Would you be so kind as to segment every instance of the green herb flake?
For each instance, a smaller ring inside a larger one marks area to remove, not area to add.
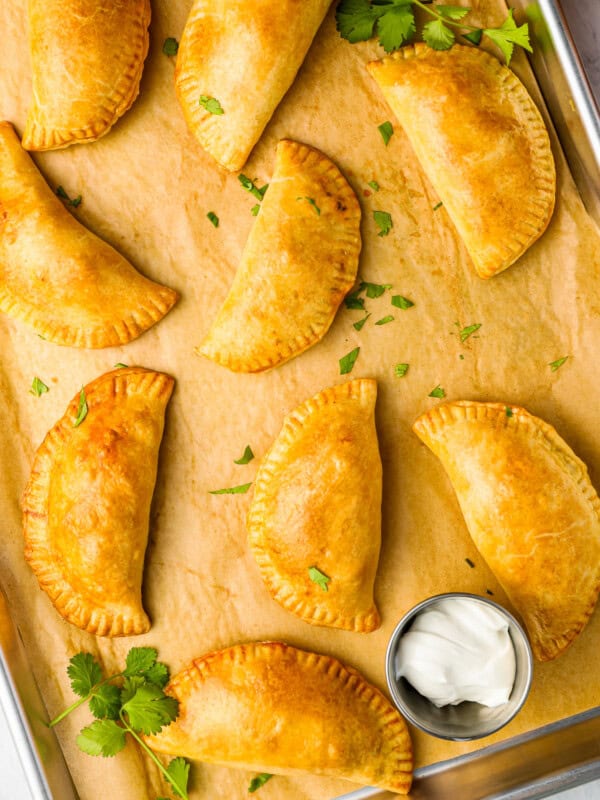
[[[512,408],[508,407],[505,407],[505,413],[507,418],[513,417],[513,412]]]
[[[443,202],[441,201],[434,206],[432,210],[435,211],[436,211],[441,207],[443,206]]]
[[[219,226],[219,218],[213,211],[209,211],[206,215],[208,219],[213,225],[216,228],[220,227]]]
[[[549,363],[548,366],[550,366],[552,372],[556,371],[568,360],[569,356],[564,356],[554,361]]]
[[[115,370],[116,369],[128,368],[128,365],[124,363],[120,362],[116,363],[114,366]]]
[[[247,445],[242,455],[239,459],[234,460],[234,463],[238,465],[245,465],[254,459],[254,455],[250,445]]]
[[[176,38],[172,37],[169,37],[164,40],[162,48],[162,52],[167,56],[173,56],[177,55],[179,44]]]
[[[387,315],[382,318],[376,321],[375,325],[379,326],[387,324],[395,319],[393,315]]]
[[[436,50],[446,50],[451,48],[455,41],[455,34],[453,30],[446,25],[442,19],[437,19],[429,22],[424,25],[422,35],[423,39],[428,46]]]
[[[84,389],[83,386],[80,392],[78,405],[77,414],[76,418],[73,424],[73,427],[78,427],[85,419],[88,413],[88,406]]]
[[[354,326],[355,330],[360,331],[363,327],[367,320],[371,315],[372,314],[368,313],[362,319],[357,321],[358,322],[353,323],[353,328]]]
[[[82,195],[80,194],[76,197],[72,199],[69,196],[62,185],[59,185],[56,190],[57,196],[63,200],[69,205],[76,208],[81,204],[82,200]]]
[[[213,97],[205,95],[201,95],[199,101],[199,105],[203,107],[208,113],[219,116],[224,114],[224,111],[221,105],[219,100]]]
[[[39,377],[34,377],[31,386],[29,390],[30,393],[39,398],[42,394],[49,392],[49,388]]]
[[[360,347],[356,347],[346,355],[339,359],[340,374],[342,375],[350,373],[352,370],[358,357],[360,351]]]
[[[251,212],[252,216],[257,216],[260,210],[260,204],[256,203],[250,210],[250,214]]]
[[[385,145],[387,146],[394,132],[393,126],[390,121],[387,121],[378,126],[378,129],[381,135]]]
[[[497,45],[505,58],[507,65],[509,65],[512,57],[515,45],[519,46],[531,53],[532,49],[529,38],[529,33],[528,24],[526,23],[518,27],[514,19],[514,13],[512,9],[509,9],[508,16],[499,28],[489,29],[484,29],[483,33]]]
[[[374,211],[373,214],[374,221],[379,228],[378,236],[382,237],[388,235],[393,226],[392,218],[390,213],[383,211]]]
[[[301,197],[301,196],[296,198],[297,201],[301,201],[304,200],[308,202],[314,210],[317,215],[320,216],[321,214],[321,209],[318,207],[314,198],[308,197]]]
[[[391,299],[391,304],[395,307],[400,309],[405,310],[414,306],[414,302],[407,298],[401,295],[394,295]]]
[[[392,284],[379,284],[368,282],[362,281],[359,287],[359,291],[366,291],[366,294],[369,299],[375,299],[381,296],[388,290],[392,288]]]
[[[223,489],[213,490],[209,491],[209,493],[214,495],[231,494],[243,494],[247,493],[253,482],[248,483],[232,487],[222,488]]]
[[[261,773],[251,779],[248,788],[248,793],[253,793],[266,784],[273,776],[272,774],[264,772],[266,773]]]
[[[311,566],[308,570],[309,576],[311,580],[319,586],[323,591],[328,592],[328,584],[332,579],[326,575],[322,572],[315,566]]]
[[[463,343],[473,334],[481,328],[481,323],[476,323],[465,327],[461,330],[459,335],[461,343]]]
[[[399,378],[404,377],[407,373],[409,369],[409,363],[399,363],[394,366],[394,375]]]
[[[268,188],[268,184],[264,185],[262,188],[258,188],[253,180],[252,180],[243,174],[239,174],[238,179],[242,187],[256,198],[257,200],[262,201],[266,192]]]
[[[445,397],[446,395],[445,390],[439,385],[438,384],[428,395],[428,397],[436,398],[440,399]]]
[[[368,182],[368,186],[374,191],[377,192],[381,189],[377,181],[373,180]]]

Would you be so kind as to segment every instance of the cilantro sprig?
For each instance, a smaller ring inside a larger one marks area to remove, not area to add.
[[[389,53],[399,48],[416,34],[415,6],[433,18],[422,27],[421,35],[426,44],[437,50],[449,49],[455,43],[457,34],[477,47],[484,35],[500,48],[508,66],[512,57],[515,46],[519,46],[532,53],[528,24],[517,26],[511,8],[503,24],[494,28],[484,28],[467,24],[463,20],[470,8],[453,5],[432,5],[426,0],[341,0],[337,6],[336,15],[337,29],[342,37],[353,43],[370,39],[376,34],[385,51]]]
[[[81,705],[88,703],[90,711],[96,719],[89,725],[82,729],[76,740],[78,747],[85,753],[95,756],[113,757],[125,747],[127,734],[131,735],[155,763],[178,797],[189,800],[187,791],[189,764],[181,757],[175,758],[165,767],[139,734],[154,735],[177,718],[179,705],[177,700],[165,694],[163,690],[169,678],[169,671],[165,664],[158,662],[156,649],[148,647],[133,647],[127,654],[125,668],[120,672],[104,677],[101,667],[91,653],[81,652],[71,657],[67,670],[73,692],[80,698],[50,722],[48,726],[53,727]]]

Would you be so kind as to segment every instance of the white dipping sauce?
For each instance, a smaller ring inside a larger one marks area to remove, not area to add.
[[[464,701],[474,701],[489,707],[496,707],[508,701],[514,683],[516,666],[514,649],[508,630],[508,623],[492,606],[464,598],[444,598],[416,616],[409,630],[400,640],[396,658],[397,678],[403,677],[420,693],[437,706],[456,705]]]

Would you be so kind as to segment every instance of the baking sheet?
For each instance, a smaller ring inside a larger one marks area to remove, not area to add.
[[[97,142],[35,157],[48,181],[84,198],[75,215],[120,250],[146,274],[181,291],[182,301],[157,327],[126,347],[93,352],[70,350],[44,342],[22,324],[0,317],[1,519],[0,576],[25,639],[30,661],[52,716],[72,701],[65,670],[69,656],[82,649],[98,654],[110,670],[133,645],[154,645],[174,672],[205,651],[252,639],[276,639],[337,656],[360,669],[372,682],[384,689],[384,649],[395,623],[408,608],[430,594],[454,590],[493,593],[495,599],[511,607],[470,540],[451,489],[439,464],[409,430],[414,417],[437,401],[427,394],[440,383],[449,398],[491,399],[521,404],[551,422],[589,466],[592,480],[600,486],[600,432],[596,416],[595,348],[598,344],[600,237],[584,209],[555,142],[560,198],[547,234],[512,268],[487,283],[476,278],[465,251],[421,171],[399,126],[386,148],[376,127],[391,116],[363,64],[382,53],[375,42],[351,46],[336,35],[332,9],[298,77],[243,171],[261,184],[270,180],[276,141],[288,136],[318,147],[338,163],[356,190],[364,210],[361,274],[365,280],[393,284],[393,292],[409,297],[416,305],[406,312],[390,307],[390,293],[366,303],[373,316],[359,333],[351,325],[361,314],[342,309],[324,341],[288,364],[264,375],[238,376],[192,354],[228,289],[253,219],[249,210],[256,201],[202,152],[186,129],[173,90],[173,61],[160,52],[165,36],[181,36],[189,2],[154,2],[151,41],[139,101],[107,137]],[[80,386],[118,363],[139,364],[173,373],[178,382],[167,415],[145,570],[144,599],[154,624],[149,634],[131,640],[100,641],[61,621],[23,561],[19,503],[35,448]],[[368,635],[314,628],[287,614],[269,599],[246,547],[244,521],[251,495],[212,496],[208,490],[250,481],[288,411],[324,387],[341,381],[337,359],[359,344],[362,349],[352,376],[375,376],[379,384],[377,422],[384,469],[383,544],[375,595],[384,621],[380,630]],[[600,624],[597,613],[577,643],[556,663],[536,665],[531,695],[521,715],[486,744],[590,708],[598,702],[597,655]],[[57,730],[82,800],[112,793],[123,800],[149,800],[164,792],[154,768],[132,747],[109,762],[85,756],[74,747],[75,733],[90,719],[83,708]],[[21,133],[30,92],[24,0],[12,0],[0,6],[0,26],[6,44],[0,54],[1,116],[14,122]],[[192,799],[246,798],[249,773],[197,764],[192,768]],[[277,777],[259,791],[266,800],[324,800],[352,789],[349,783],[309,777]],[[482,743],[445,743],[414,731],[416,763],[423,766],[480,747]],[[506,11],[498,0],[469,3],[484,19],[501,21]],[[371,216],[374,209],[390,211],[395,225],[389,236],[379,238]],[[27,392],[35,374],[52,388],[40,399]],[[249,442],[258,458],[245,467],[232,464]],[[513,66],[534,90],[526,60],[518,54]],[[461,345],[459,328],[481,322],[478,333]],[[411,363],[406,378],[394,378],[394,363]],[[547,364],[566,354],[570,359],[554,374]],[[392,312],[395,322],[377,328],[371,322]],[[209,210],[221,217],[218,230],[205,217]],[[376,195],[367,188],[376,179],[382,188]]]

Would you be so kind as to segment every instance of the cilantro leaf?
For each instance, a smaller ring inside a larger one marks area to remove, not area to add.
[[[413,302],[407,298],[401,295],[394,295],[391,299],[391,304],[395,307],[405,310],[409,308],[414,306]]]
[[[357,289],[349,293],[344,299],[344,303],[347,309],[352,310],[364,310],[364,298],[358,296],[364,291],[362,283]]]
[[[132,647],[129,651],[126,657],[126,668],[123,674],[127,677],[142,675],[156,663],[158,653],[156,649],[151,647]]]
[[[366,294],[369,299],[375,299],[383,295],[386,290],[392,288],[392,284],[378,284],[362,281],[359,287],[360,291],[366,291]]]
[[[409,369],[409,363],[399,363],[394,366],[394,375],[397,377],[404,377],[407,373]]]
[[[187,789],[189,777],[190,765],[183,757],[178,757],[171,760],[166,768],[166,772],[174,792],[178,796],[183,798],[187,797]]]
[[[176,38],[172,37],[167,37],[164,41],[162,48],[163,54],[170,56],[174,56],[178,53],[179,44]]]
[[[378,126],[378,129],[383,139],[385,145],[387,146],[394,132],[391,122],[387,121]]]
[[[340,374],[342,375],[347,374],[351,372],[358,357],[360,351],[360,347],[356,347],[346,355],[339,359]]]
[[[476,29],[470,32],[462,34],[465,39],[466,39],[476,46],[480,44],[482,37],[483,33],[483,29]]]
[[[308,570],[309,575],[310,579],[320,587],[323,591],[328,592],[328,584],[332,579],[326,575],[315,566],[311,566]]]
[[[110,684],[105,684],[98,687],[90,699],[89,706],[91,713],[97,718],[101,718],[118,719],[121,705],[121,692],[117,686]]]
[[[373,35],[375,23],[380,16],[385,13],[385,9],[372,6],[369,0],[342,0],[337,7],[336,14],[336,28],[343,38],[352,43],[369,40]]]
[[[515,22],[512,9],[510,9],[508,16],[504,22],[499,28],[489,29],[484,29],[483,33],[495,43],[499,47],[505,58],[508,66],[513,54],[515,44],[523,48],[529,52],[533,52],[530,42],[528,24],[526,23],[518,27]]]
[[[463,343],[474,333],[481,328],[481,323],[476,323],[465,327],[461,330],[459,335],[461,343]]]
[[[232,487],[222,488],[223,489],[213,490],[209,491],[209,493],[214,495],[229,494],[243,494],[247,492],[252,484],[252,482]]]
[[[199,101],[199,105],[203,107],[208,113],[219,116],[224,114],[224,111],[221,105],[219,100],[213,97],[205,95],[201,95]]]
[[[90,653],[80,652],[72,657],[67,668],[67,674],[70,679],[72,691],[81,697],[87,697],[95,685],[102,681],[102,674],[101,667]]]
[[[513,416],[513,409],[507,406],[505,409],[506,416],[509,418]]]
[[[568,360],[569,356],[564,356],[548,364],[550,367],[552,372],[556,371]]]
[[[466,7],[449,5],[436,5],[435,10],[444,16],[454,21],[458,21],[464,18],[469,13],[470,9]]]
[[[441,19],[436,19],[425,24],[422,34],[423,38],[427,45],[436,50],[447,50],[455,43],[455,33],[448,27],[444,23]]]
[[[29,392],[35,396],[39,397],[43,394],[49,392],[49,388],[39,377],[34,377]]]
[[[123,704],[121,713],[127,715],[130,726],[137,732],[141,732],[147,735],[157,733],[176,718],[179,704],[176,699],[165,695],[161,688],[151,684],[145,683],[139,687],[133,696]]]
[[[247,445],[242,455],[239,459],[234,460],[234,463],[238,465],[247,465],[250,461],[254,459],[254,455],[250,445]]]
[[[101,755],[105,757],[113,756],[123,749],[125,745],[126,731],[113,720],[106,719],[104,720],[97,720],[90,725],[82,729],[76,740],[77,745],[83,752],[94,756]]]
[[[212,223],[215,228],[219,228],[219,218],[213,211],[209,211],[206,216],[207,216],[208,220]]]
[[[377,192],[381,189],[377,181],[373,180],[372,180],[368,182],[368,186],[374,191]]]
[[[355,330],[360,331],[366,322],[367,320],[371,315],[370,313],[367,313],[366,316],[359,320],[354,323],[353,324],[354,329],[355,327]]]
[[[88,406],[85,393],[83,386],[80,392],[78,405],[77,414],[76,418],[73,424],[73,427],[78,427],[85,419],[88,413]]]
[[[321,209],[317,206],[316,201],[312,198],[307,196],[305,197],[297,197],[296,199],[297,201],[306,200],[312,207],[317,215],[320,216],[321,214]]]
[[[115,364],[114,367],[116,369],[128,368],[128,365],[121,362],[119,362]]]
[[[74,207],[78,207],[82,201],[82,196],[81,194],[76,197],[72,199],[69,196],[62,185],[59,185],[56,190],[57,196],[66,201],[67,205]]]
[[[152,667],[145,671],[144,675],[146,680],[162,688],[166,685],[169,679],[169,671],[166,665],[160,662],[156,662]]]
[[[438,384],[428,395],[428,397],[436,398],[440,399],[445,397],[446,395],[445,390],[439,385]]]
[[[137,674],[136,676],[126,677],[123,684],[120,694],[121,705],[123,705],[132,698],[140,687],[146,683],[146,677]]]
[[[257,216],[260,210],[260,204],[256,204],[251,208],[251,212],[252,216]]]
[[[380,319],[375,322],[375,325],[380,326],[388,323],[392,321],[395,319],[393,315],[388,315]]]
[[[373,217],[376,224],[380,229],[378,235],[378,236],[382,237],[388,235],[393,226],[392,218],[390,213],[383,211],[373,211]]]
[[[266,773],[261,773],[251,779],[248,789],[248,793],[254,793],[260,788],[265,785],[265,783],[273,777],[273,775],[265,772]]]
[[[387,53],[397,49],[405,42],[412,37],[416,30],[415,23],[414,14],[409,4],[404,5],[395,5],[388,8],[387,12],[380,17],[377,24],[377,31],[379,35],[379,42]]]

